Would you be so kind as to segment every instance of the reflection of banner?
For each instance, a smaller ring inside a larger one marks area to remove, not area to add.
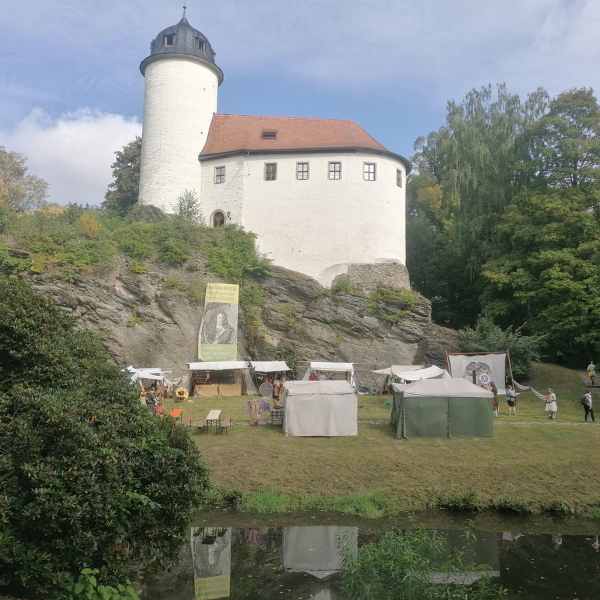
[[[239,286],[230,284],[208,283],[206,291],[204,314],[202,320],[199,333],[198,350],[198,356],[201,361],[237,360],[237,336],[238,314]]]
[[[452,377],[463,377],[473,382],[473,372],[476,372],[476,384],[486,386],[494,382],[500,395],[505,395],[505,377],[506,353],[494,353],[478,355],[454,354],[448,355]]]
[[[230,598],[231,548],[231,529],[219,528],[192,528],[191,537],[191,544],[194,575],[195,600],[212,600]]]

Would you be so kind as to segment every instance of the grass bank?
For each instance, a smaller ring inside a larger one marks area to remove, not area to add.
[[[372,517],[383,517],[410,511],[441,509],[452,511],[479,511],[491,509],[509,513],[526,514],[547,512],[558,515],[580,514],[600,518],[600,483],[595,462],[600,450],[600,423],[584,424],[578,398],[581,394],[581,378],[577,372],[546,365],[537,365],[533,373],[533,384],[540,389],[550,384],[557,390],[559,398],[559,420],[551,423],[544,417],[543,404],[529,393],[522,394],[518,415],[512,418],[503,413],[497,420],[494,438],[466,439],[415,439],[407,441],[394,439],[389,424],[388,397],[359,397],[359,436],[352,438],[286,438],[278,427],[248,425],[244,398],[205,398],[184,405],[184,418],[205,416],[210,408],[219,408],[234,419],[234,427],[228,434],[192,433],[210,469],[211,478],[216,487],[212,504],[254,513],[313,512],[334,512]]]

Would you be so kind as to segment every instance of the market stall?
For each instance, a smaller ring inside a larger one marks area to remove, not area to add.
[[[357,418],[358,406],[357,397],[353,388],[347,381],[292,381],[284,383],[284,397],[283,402],[285,407],[283,424],[285,435],[296,436],[355,436],[358,432]]]
[[[194,396],[238,396],[248,394],[256,394],[256,390],[250,374],[250,367],[248,361],[220,361],[218,362],[198,362],[188,363],[188,368],[191,373],[190,380],[190,393]]]
[[[390,393],[392,383],[402,384],[406,384],[425,379],[450,377],[447,371],[436,366],[425,367],[422,365],[393,365],[387,368],[373,371],[374,374],[383,376],[385,379],[382,389],[382,393]]]
[[[356,375],[353,363],[311,361],[308,368],[305,373],[303,379],[312,381],[319,380],[342,380],[346,381],[356,388]]]
[[[462,378],[424,379],[407,386],[393,385],[394,398],[392,409],[391,422],[397,438],[422,437],[493,436],[492,393]]]

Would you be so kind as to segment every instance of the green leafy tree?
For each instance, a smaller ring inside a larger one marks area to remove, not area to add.
[[[37,208],[45,204],[49,185],[42,179],[28,173],[25,157],[14,152],[10,152],[0,146],[0,209],[11,209],[19,212]]]
[[[93,334],[78,329],[72,319],[17,279],[0,277],[0,466],[0,588],[20,597],[61,598],[62,590],[78,577],[83,566],[98,570],[98,584],[114,587],[128,578],[131,568],[162,564],[177,556],[188,519],[207,489],[207,474],[196,448],[185,431],[169,419],[154,418],[140,403],[135,391]]]
[[[141,151],[142,142],[141,137],[136,137],[135,140],[127,144],[120,150],[115,153],[115,160],[111,166],[113,179],[108,187],[103,204],[104,209],[115,212],[123,216],[138,202],[140,173]]]
[[[544,336],[544,353],[553,359],[572,362],[586,360],[600,351],[600,243],[600,221],[587,207],[588,199],[583,191],[572,189],[524,195],[505,213],[498,226],[498,234],[503,239],[502,251],[485,265],[484,274],[486,282],[484,300],[488,314],[500,323],[523,323],[525,332]]]
[[[204,224],[204,220],[197,194],[193,191],[189,190],[185,190],[177,199],[177,215],[179,219],[185,222],[195,224]]]

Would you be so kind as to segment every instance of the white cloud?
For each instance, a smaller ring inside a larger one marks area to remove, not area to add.
[[[97,205],[101,203],[111,176],[110,166],[114,159],[114,153],[141,133],[141,125],[138,120],[120,115],[103,113],[88,109],[83,109],[52,119],[42,109],[36,109],[9,131],[0,132],[1,143],[8,149],[27,156],[30,172],[44,179],[49,183],[50,200],[62,204],[73,203]]]

